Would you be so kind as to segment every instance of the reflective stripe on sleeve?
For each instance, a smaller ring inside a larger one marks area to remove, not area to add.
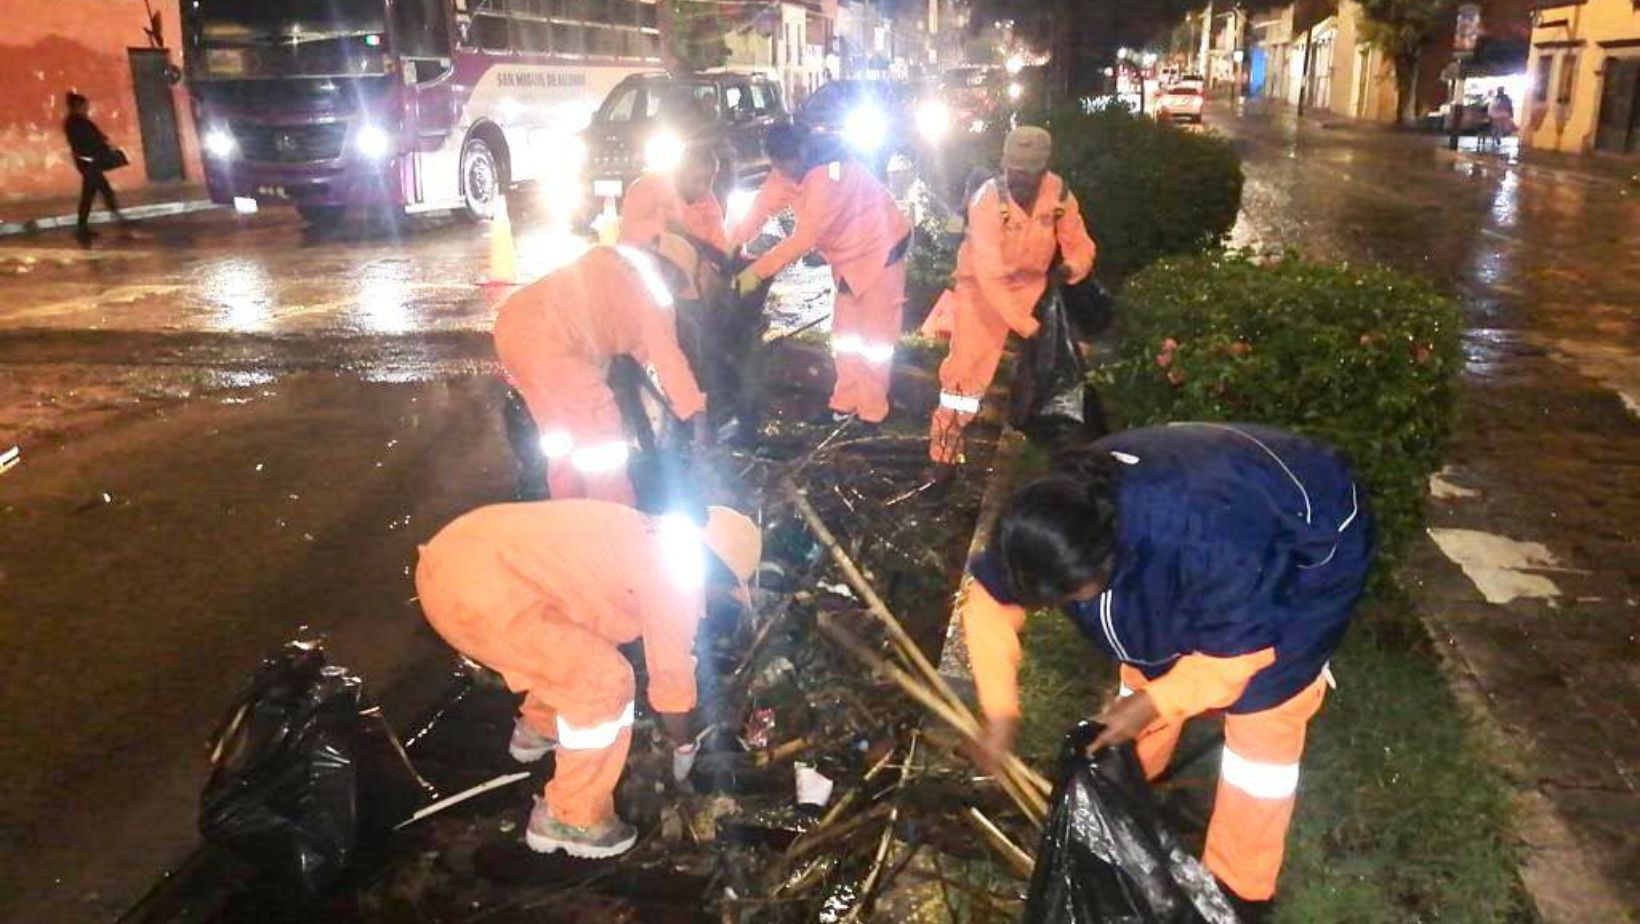
[[[623,442],[613,442],[576,450],[570,455],[575,468],[584,473],[593,474],[617,470],[626,464],[629,454],[629,447]]]
[[[613,720],[585,728],[577,728],[561,716],[557,718],[559,746],[567,750],[602,750],[613,745],[623,729],[633,725],[635,717],[635,704],[628,701],[619,717]]]
[[[976,415],[980,412],[981,402],[978,397],[966,396],[960,394],[943,391],[940,395],[940,407],[960,413]]]
[[[635,269],[649,294],[661,308],[671,308],[674,303],[673,297],[652,258],[648,253],[630,246],[623,245],[616,248],[617,252]]]
[[[1221,781],[1243,791],[1256,798],[1273,800],[1291,798],[1296,792],[1300,767],[1299,763],[1271,763],[1256,761],[1240,755],[1227,746],[1222,750]]]

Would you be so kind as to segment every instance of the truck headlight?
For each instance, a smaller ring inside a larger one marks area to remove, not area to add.
[[[391,154],[392,138],[386,131],[377,126],[367,124],[360,127],[355,134],[354,145],[357,152],[366,159],[379,160]]]
[[[238,153],[238,143],[234,136],[226,128],[210,128],[205,134],[203,140],[203,146],[208,155],[219,160],[225,160],[230,159]]]
[[[944,139],[952,127],[953,117],[950,107],[941,100],[927,100],[919,104],[916,113],[916,124],[919,135],[930,144],[936,144]]]
[[[889,128],[887,120],[883,113],[874,106],[864,105],[854,110],[847,116],[844,126],[844,136],[850,145],[860,151],[868,154],[876,152],[886,140]]]
[[[644,162],[647,170],[658,172],[670,172],[680,165],[685,154],[686,145],[681,137],[671,131],[661,131],[651,136],[644,144]]]

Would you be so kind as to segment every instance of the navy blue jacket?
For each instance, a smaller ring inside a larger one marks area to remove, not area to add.
[[[1070,605],[1066,613],[1095,646],[1153,679],[1164,675],[1182,655],[1239,656],[1274,647],[1277,660],[1255,675],[1230,712],[1257,712],[1282,703],[1315,681],[1341,640],[1372,563],[1374,544],[1370,513],[1342,457],[1322,444],[1273,428],[1242,424],[1190,423],[1125,431],[1100,440],[1093,448],[1109,453],[1119,462],[1116,482],[1118,531],[1112,580],[1106,592],[1094,601]],[[999,560],[988,550],[974,560],[971,573],[1000,603],[1015,603]]]

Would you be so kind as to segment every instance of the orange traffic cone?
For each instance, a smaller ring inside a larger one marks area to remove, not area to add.
[[[490,224],[490,260],[489,277],[483,285],[490,286],[512,286],[517,284],[516,251],[507,201],[505,195],[498,195]]]

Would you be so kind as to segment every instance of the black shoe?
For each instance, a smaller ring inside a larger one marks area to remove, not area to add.
[[[854,415],[841,413],[828,409],[804,421],[809,425],[819,427],[835,428],[852,419]]]
[[[89,247],[99,235],[97,232],[86,230],[78,230],[75,234],[76,241],[83,247]]]

